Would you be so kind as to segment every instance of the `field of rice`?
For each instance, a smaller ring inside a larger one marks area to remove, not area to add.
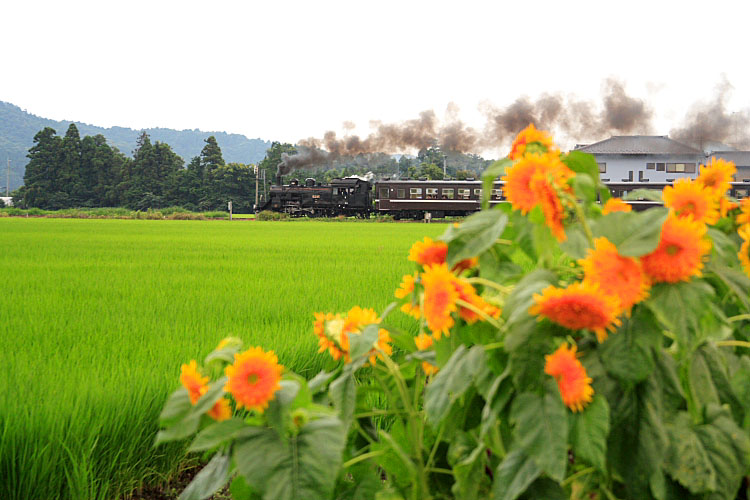
[[[175,470],[184,457],[182,446],[152,448],[157,416],[167,395],[177,387],[180,363],[206,355],[222,338],[232,335],[276,352],[284,366],[310,377],[328,362],[327,356],[318,355],[311,325],[313,311],[346,311],[355,304],[382,309],[391,299],[402,275],[413,268],[406,258],[410,244],[424,236],[438,236],[444,229],[443,225],[305,221],[267,222],[34,219],[4,218],[0,220],[0,353],[3,367],[0,386],[0,498],[5,500],[62,499],[81,500],[118,498],[144,482],[157,482]]]

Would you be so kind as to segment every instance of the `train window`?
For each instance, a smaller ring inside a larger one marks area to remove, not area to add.
[[[492,189],[491,196],[492,199],[498,199],[498,200],[502,198],[502,190],[500,189]]]
[[[457,190],[457,198],[460,199],[470,199],[471,197],[471,189],[465,188],[461,188]]]
[[[420,188],[410,188],[410,199],[421,199],[422,197],[422,189]]]
[[[656,164],[654,163],[647,163],[646,165],[646,169],[649,170],[655,170]]]
[[[600,173],[605,173],[606,171],[606,162],[602,163],[597,162],[599,163],[597,163],[599,170]]]
[[[695,173],[696,165],[695,163],[666,163],[667,172],[674,173]]]
[[[656,170],[659,171],[665,171],[665,163],[656,163]]]
[[[482,189],[474,189],[474,194],[476,197],[481,198],[482,196]]]
[[[454,189],[452,188],[443,188],[442,191],[442,199],[454,199]]]
[[[426,199],[438,199],[438,189],[436,188],[426,188]]]
[[[405,189],[403,188],[398,188],[397,191],[397,198],[402,199],[406,198],[405,197]]]
[[[380,188],[380,198],[389,198],[389,189],[387,188]]]

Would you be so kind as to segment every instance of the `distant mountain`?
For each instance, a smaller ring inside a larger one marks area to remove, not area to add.
[[[0,194],[5,195],[7,159],[11,159],[10,189],[14,190],[22,185],[28,150],[33,144],[33,136],[45,127],[53,127],[59,136],[63,137],[70,123],[75,123],[81,136],[101,134],[107,138],[108,142],[130,157],[135,148],[136,140],[141,131],[128,128],[118,127],[105,128],[76,122],[51,120],[33,115],[12,104],[0,101]],[[265,157],[266,150],[271,146],[271,142],[258,139],[250,139],[243,135],[220,132],[206,132],[198,130],[177,130],[161,128],[145,129],[153,142],[158,141],[169,144],[176,153],[184,159],[186,164],[203,149],[205,138],[211,135],[215,136],[221,148],[225,162],[256,163]]]

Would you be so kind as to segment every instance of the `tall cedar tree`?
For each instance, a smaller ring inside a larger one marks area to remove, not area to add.
[[[61,138],[56,135],[56,131],[50,127],[46,127],[34,136],[34,143],[27,156],[29,159],[24,176],[23,198],[22,205],[47,209],[51,208],[51,198],[60,185],[59,159],[62,142]]]

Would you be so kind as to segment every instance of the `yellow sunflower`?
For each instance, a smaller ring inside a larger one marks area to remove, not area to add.
[[[518,134],[512,143],[511,150],[508,156],[513,160],[517,160],[525,155],[528,145],[535,143],[547,151],[555,151],[556,147],[551,136],[548,132],[537,130],[533,123]]]
[[[734,163],[730,161],[728,162],[722,159],[712,158],[708,165],[700,165],[700,173],[695,182],[701,185],[709,192],[711,197],[717,200],[722,197],[729,190],[732,179],[736,172],[736,167]]]
[[[442,334],[449,335],[454,322],[451,313],[457,310],[455,303],[459,296],[453,284],[455,278],[445,264],[427,265],[421,276],[424,289],[424,298],[423,313],[428,325],[438,341]]]
[[[739,229],[739,234],[743,241],[738,256],[743,269],[746,274],[750,277],[750,225],[746,225]]]
[[[181,367],[180,382],[188,391],[189,397],[192,404],[195,404],[205,392],[207,387],[206,385],[209,379],[208,377],[202,376],[198,369],[196,360],[192,360],[187,364],[183,364]]]
[[[692,216],[693,220],[707,224],[715,224],[719,218],[718,201],[713,198],[710,191],[704,188],[703,185],[688,178],[678,179],[672,186],[666,186],[663,191],[663,198],[665,206],[669,208],[679,217]]]
[[[632,207],[621,199],[613,197],[608,200],[602,208],[602,214],[605,215],[615,212],[632,212]]]

